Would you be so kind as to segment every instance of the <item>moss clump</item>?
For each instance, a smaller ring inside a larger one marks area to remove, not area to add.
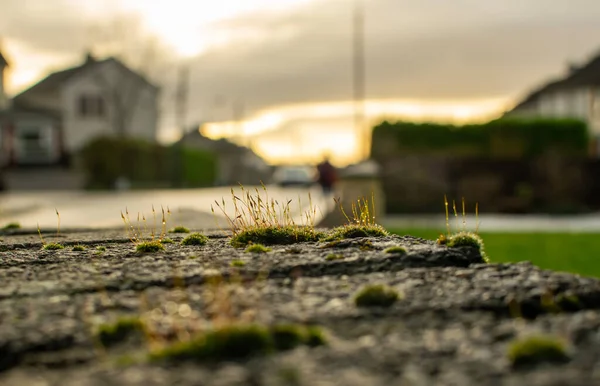
[[[20,223],[16,222],[11,222],[2,227],[2,230],[11,230],[20,229],[21,227]]]
[[[381,226],[377,224],[368,224],[364,225],[350,224],[334,228],[324,240],[326,241],[330,241],[353,238],[368,237],[384,237],[389,235],[389,232]]]
[[[328,261],[339,260],[344,258],[345,257],[341,254],[331,253],[324,258]]]
[[[97,252],[104,252],[106,251],[106,247],[104,246],[97,246],[96,249]]]
[[[134,333],[143,331],[143,323],[138,317],[123,317],[113,323],[100,325],[96,331],[96,335],[100,342],[105,346],[110,346],[115,344],[121,342],[129,336]]]
[[[269,353],[273,348],[273,341],[267,328],[256,326],[228,326],[211,331],[201,335],[188,341],[178,342],[161,350],[150,353],[150,360],[168,360],[172,361],[187,360],[212,360],[239,359],[251,356]]]
[[[483,241],[480,236],[474,233],[470,232],[462,231],[444,239],[441,243],[439,238],[437,243],[446,245],[449,247],[462,247],[467,246],[474,247],[478,249],[485,263],[489,263],[489,259],[487,255],[484,250],[484,245]]]
[[[380,284],[375,285],[370,285],[366,286],[355,295],[354,300],[357,307],[389,307],[397,301],[399,297],[398,292],[393,288]]]
[[[160,241],[156,240],[152,241],[141,242],[136,245],[136,251],[144,253],[149,253],[158,252],[164,250],[164,246],[163,245]]]
[[[201,246],[207,244],[208,240],[208,237],[202,234],[198,233],[192,233],[183,239],[181,242],[182,245],[199,245]]]
[[[187,228],[183,226],[177,226],[168,231],[170,232],[168,233],[190,233],[190,230]]]
[[[175,242],[172,239],[168,238],[164,238],[160,241],[164,244],[172,244]]]
[[[271,251],[272,249],[265,246],[261,244],[252,244],[246,248],[245,252],[250,253],[266,253]]]
[[[230,262],[230,265],[233,267],[241,267],[245,266],[246,263],[244,261],[240,260],[234,260]]]
[[[45,250],[57,250],[64,249],[64,247],[62,244],[58,243],[47,243],[49,244],[44,244],[42,249]]]
[[[160,350],[150,353],[150,360],[165,360],[170,361],[193,360],[218,361],[222,360],[243,359],[257,355],[264,355],[276,351],[287,350],[303,344],[313,346],[326,343],[321,332],[316,327],[308,328],[292,325],[284,325],[269,327],[254,325],[232,325],[219,328],[200,335],[188,341],[175,343]]]
[[[82,245],[76,245],[72,247],[72,251],[85,251],[86,247]]]
[[[287,245],[302,242],[318,241],[323,234],[314,230],[312,227],[286,226],[252,226],[240,231],[233,236],[230,242],[233,247],[244,247],[251,243],[267,245]]]
[[[407,253],[407,251],[405,247],[401,246],[392,246],[394,247],[390,247],[384,250],[385,253],[392,254],[396,254],[403,255]]]
[[[319,327],[313,326],[307,326],[305,334],[304,344],[310,347],[314,347],[326,345],[327,341],[325,336],[323,332]]]
[[[508,358],[514,367],[518,367],[529,366],[545,362],[556,363],[560,363],[570,360],[565,343],[556,337],[546,336],[533,336],[515,341],[508,347]]]

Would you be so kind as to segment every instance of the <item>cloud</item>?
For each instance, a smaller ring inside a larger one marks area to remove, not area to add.
[[[449,1],[433,0],[406,1],[392,0],[366,0],[366,40],[367,96],[376,99],[469,99],[505,96],[518,96],[565,69],[567,60],[583,60],[600,49],[600,0],[506,0],[502,1],[458,0]],[[215,23],[197,31],[210,35],[213,41],[225,36],[233,40],[228,44],[221,44],[193,59],[189,105],[192,119],[231,119],[231,109],[214,107],[215,95],[222,95],[231,100],[243,98],[247,114],[275,106],[297,103],[342,101],[352,99],[352,0],[320,0],[305,3],[284,11],[255,11]],[[71,0],[1,0],[0,35],[19,41],[29,49],[52,54],[78,56],[89,42],[89,25],[110,21],[109,17],[85,7],[102,2]],[[165,85],[165,95],[172,95],[172,80]],[[175,67],[164,70],[173,79]]]
[[[483,2],[479,0],[457,0],[450,2],[427,0],[411,2],[392,0],[368,0],[366,10],[367,95],[372,98],[420,98],[431,99],[482,98],[519,95],[548,78],[564,70],[568,59],[582,60],[600,48],[600,24],[596,23],[600,15],[600,2],[592,0],[508,0],[501,2]],[[248,111],[261,109],[268,106],[311,101],[330,101],[352,99],[352,80],[351,1],[331,0],[311,3],[293,13],[269,15],[254,14],[229,20],[214,26],[223,30],[246,31],[250,34],[271,37],[261,40],[239,38],[236,43],[207,52],[193,61],[192,104],[210,110],[215,93],[245,99]]]

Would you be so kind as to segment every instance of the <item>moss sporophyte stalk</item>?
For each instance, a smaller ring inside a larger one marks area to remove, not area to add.
[[[231,196],[233,215],[228,213],[225,198],[221,202],[215,201],[215,205],[211,206],[211,210],[215,214],[215,206],[222,212],[229,224],[233,235],[230,241],[232,246],[240,248],[246,247],[250,244],[275,245],[284,245],[310,241],[318,241],[323,234],[315,230],[314,225],[317,209],[312,203],[311,195],[309,193],[309,209],[303,211],[300,197],[298,201],[299,209],[302,214],[300,223],[296,220],[291,206],[292,200],[281,202],[269,197],[266,187],[262,184],[262,193],[257,187],[253,192],[247,191],[242,185],[240,194],[236,194],[232,187]]]

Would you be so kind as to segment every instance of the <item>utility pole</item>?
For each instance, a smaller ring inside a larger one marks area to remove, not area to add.
[[[186,133],[186,129],[187,107],[190,71],[189,64],[183,64],[179,67],[178,74],[177,87],[175,95],[175,103],[176,125],[181,135],[181,138],[176,149],[176,156],[177,162],[175,162],[176,174],[176,186],[181,187],[185,184],[184,177],[185,161],[183,155],[183,139]]]
[[[354,99],[354,124],[360,148],[361,154],[365,159],[369,157],[370,149],[369,129],[366,125],[365,118],[365,66],[364,43],[364,5],[363,0],[354,0],[353,35],[353,77]]]
[[[179,130],[182,137],[186,134],[186,128],[187,108],[189,84],[190,68],[188,64],[183,64],[179,69],[178,73],[178,77],[176,93],[175,97],[176,111],[176,124]]]
[[[243,131],[243,122],[242,122],[244,114],[244,110],[245,106],[243,101],[238,99],[232,103],[232,115],[234,127],[234,137],[238,137],[240,143],[245,146],[246,144],[245,137]]]

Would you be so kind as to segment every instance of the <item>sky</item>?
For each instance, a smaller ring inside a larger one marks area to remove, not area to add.
[[[177,137],[172,105],[173,86],[178,67],[185,63],[191,68],[187,122],[191,125],[205,122],[203,133],[212,137],[229,136],[251,146],[270,162],[313,161],[329,150],[338,164],[352,162],[360,158],[358,138],[352,119],[352,0],[17,0],[1,0],[0,35],[3,53],[10,60],[9,91],[15,94],[50,71],[79,63],[90,45],[100,52],[112,52],[116,40],[125,54],[155,75],[153,79],[163,87],[166,102],[163,106],[160,139],[167,141]],[[564,74],[569,63],[583,63],[600,51],[600,0],[506,0],[500,1],[462,0],[365,0],[366,111],[371,125],[386,117],[419,120],[449,120],[463,122],[494,117],[544,82]],[[154,40],[154,56],[146,57],[140,47]],[[231,121],[239,115],[244,122],[236,124]]]

